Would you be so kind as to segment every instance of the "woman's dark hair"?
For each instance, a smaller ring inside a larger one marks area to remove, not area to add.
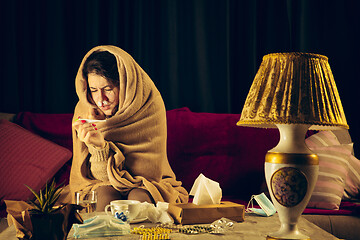
[[[83,71],[82,73],[84,78],[87,80],[88,78],[88,74],[93,73],[102,76],[112,83],[115,86],[119,86],[119,76],[116,59],[114,55],[107,51],[95,51],[87,58],[84,64]]]

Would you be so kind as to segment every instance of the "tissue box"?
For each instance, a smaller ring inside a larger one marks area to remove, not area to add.
[[[219,204],[197,205],[192,203],[180,204],[169,204],[168,213],[174,218],[174,222],[178,224],[190,224],[211,223],[223,217],[239,222],[244,221],[245,213],[245,206],[243,205],[227,201],[224,201]]]

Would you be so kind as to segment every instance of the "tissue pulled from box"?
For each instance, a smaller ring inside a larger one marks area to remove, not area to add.
[[[206,177],[202,174],[200,174],[195,181],[191,190],[189,194],[190,195],[194,196],[193,201],[193,203],[197,205],[212,204],[219,204],[221,200],[222,196],[222,191],[218,182],[212,180]]]

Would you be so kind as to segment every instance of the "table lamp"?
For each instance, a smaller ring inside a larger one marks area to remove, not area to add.
[[[294,53],[273,53],[264,56],[262,62],[253,82],[244,105],[238,125],[243,126],[265,128],[279,128],[280,138],[278,145],[266,153],[265,160],[265,177],[272,201],[277,211],[281,225],[279,231],[268,235],[266,239],[311,239],[298,230],[297,223],[299,218],[309,201],[317,180],[319,165],[318,156],[311,151],[305,143],[305,137],[308,130],[333,130],[341,128],[349,129],[338,92],[327,57],[317,54],[292,52]]]

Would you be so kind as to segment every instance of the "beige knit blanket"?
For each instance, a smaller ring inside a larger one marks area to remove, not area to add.
[[[70,186],[71,196],[74,196],[74,192],[80,190],[90,191],[104,185],[111,185],[119,191],[126,193],[134,188],[142,188],[148,190],[155,201],[163,201],[173,203],[188,202],[188,194],[176,177],[169,164],[167,157],[167,128],[165,107],[161,95],[150,78],[128,53],[115,46],[98,46],[89,51],[82,61],[76,77],[76,90],[79,100],[75,108],[73,122],[78,116],[87,117],[90,108],[97,107],[88,101],[87,94],[87,82],[82,76],[82,68],[87,57],[95,50],[108,51],[116,57],[119,71],[120,86],[118,111],[110,118],[106,122],[96,123],[97,127],[103,134],[110,147],[110,154],[107,164],[107,170],[109,181],[100,181],[91,178],[89,163],[90,154],[86,145],[78,139],[75,130],[73,130],[73,160],[70,178]]]

